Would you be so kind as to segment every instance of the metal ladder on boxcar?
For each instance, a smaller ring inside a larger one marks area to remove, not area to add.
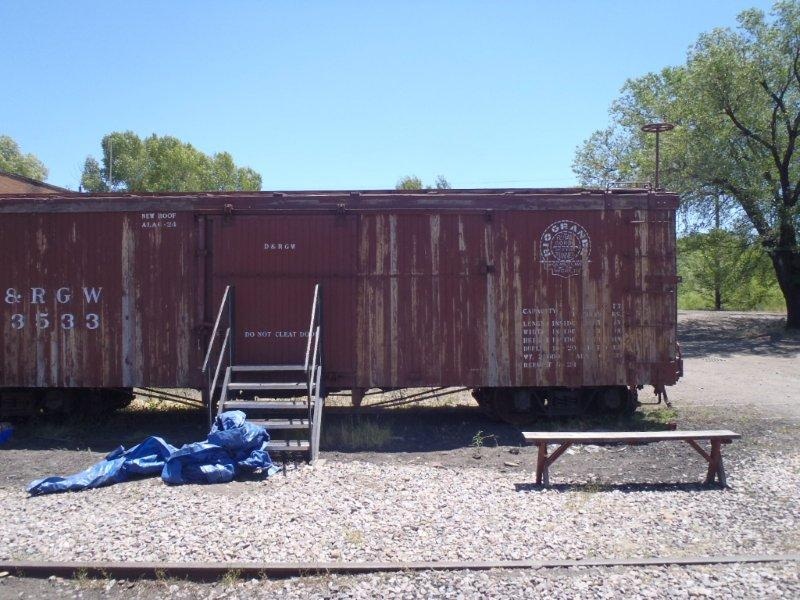
[[[228,410],[241,410],[247,415],[248,421],[265,427],[269,433],[268,452],[281,457],[285,465],[288,457],[306,456],[312,464],[318,458],[322,419],[322,411],[325,399],[322,380],[322,310],[320,286],[316,284],[314,291],[304,364],[240,365],[235,362],[233,335],[234,311],[234,286],[226,286],[202,368],[207,382],[206,392],[210,427],[214,419],[214,406],[217,405],[216,415]],[[216,356],[213,370],[211,357]],[[222,321],[228,321],[223,332]]]

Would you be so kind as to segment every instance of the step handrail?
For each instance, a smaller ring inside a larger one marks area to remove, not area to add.
[[[316,325],[313,335],[314,339],[314,347],[312,357],[311,367],[307,372],[307,381],[309,404],[309,419],[312,418],[313,405],[318,395],[318,391],[315,387],[317,370],[322,367],[321,365],[317,366],[320,347],[320,326]]]
[[[223,342],[220,351],[213,379],[208,391],[208,404],[209,428],[213,423],[214,394],[217,388],[217,384],[220,374],[223,369],[223,363],[226,356],[230,357],[229,353],[225,352],[230,341],[231,329],[229,326],[226,330]],[[225,387],[223,385],[218,402],[221,403],[226,392]],[[228,368],[232,365],[228,364]]]
[[[314,290],[314,294],[312,302],[312,308],[308,336],[304,365],[307,374],[309,370],[309,361],[312,344],[312,337],[314,333],[314,329],[318,315],[319,293],[319,284],[316,284]]]
[[[228,304],[232,295],[232,286],[228,285],[225,289],[220,305],[213,329],[209,340],[207,349],[202,367],[202,372],[206,374],[213,349],[218,333],[223,314],[225,314],[228,308],[227,312],[230,322],[231,312]],[[233,324],[229,322],[229,328]]]
[[[314,293],[305,362],[308,391],[308,401],[310,432],[310,454],[309,459],[312,464],[317,460],[321,433],[322,409],[325,398],[322,373],[323,365],[322,320],[323,310],[320,285],[316,283]]]
[[[217,385],[224,360],[227,354],[229,367],[234,363],[234,339],[235,334],[233,306],[234,298],[234,291],[233,286],[227,285],[224,291],[214,325],[210,336],[204,361],[201,370],[205,378],[206,389],[204,394],[208,403],[209,427],[213,421],[213,409]],[[223,322],[223,315],[227,315],[227,322],[223,341],[216,359],[216,368],[212,374],[212,357],[221,333],[221,326]]]

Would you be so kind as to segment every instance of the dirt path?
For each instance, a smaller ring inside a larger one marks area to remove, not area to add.
[[[683,352],[685,376],[669,393],[679,408],[707,408],[722,418],[732,410],[743,411],[768,419],[800,420],[800,334],[787,334],[782,327],[784,319],[777,315],[765,313],[715,313],[696,311],[688,311],[679,315],[679,338]]]

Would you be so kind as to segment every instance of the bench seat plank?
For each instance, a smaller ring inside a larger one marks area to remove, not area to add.
[[[627,432],[522,432],[524,439],[529,444],[544,442],[556,444],[569,442],[584,444],[611,442],[637,442],[683,440],[732,440],[741,438],[740,434],[727,430],[679,430],[675,431]]]

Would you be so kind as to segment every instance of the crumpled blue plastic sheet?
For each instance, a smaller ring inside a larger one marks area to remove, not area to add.
[[[10,424],[6,423],[0,423],[0,446],[7,441],[12,437],[14,430]]]
[[[146,476],[160,475],[166,483],[176,485],[188,483],[222,483],[231,481],[239,474],[251,474],[259,470],[265,475],[273,475],[278,469],[272,462],[266,449],[269,436],[265,428],[247,422],[245,414],[240,411],[230,411],[218,415],[206,441],[188,444],[178,449],[158,437],[150,437],[127,451],[121,446],[106,456],[104,460],[81,472],[67,477],[50,477],[33,481],[28,485],[27,490],[31,495],[36,495],[96,488]]]
[[[167,460],[162,473],[162,479],[169,484],[200,483],[222,483],[231,481],[238,474],[252,473],[259,469],[266,470],[269,476],[278,470],[272,463],[266,449],[269,436],[265,428],[247,422],[244,412],[238,411],[228,411],[217,416],[206,441],[187,444],[172,454]]]
[[[101,487],[125,481],[135,477],[148,476],[160,474],[168,457],[177,449],[158,437],[149,437],[141,443],[126,451],[122,446],[109,453],[104,460],[81,472],[67,477],[54,476],[32,481],[26,489],[32,495],[39,495],[51,493],[80,490]]]

